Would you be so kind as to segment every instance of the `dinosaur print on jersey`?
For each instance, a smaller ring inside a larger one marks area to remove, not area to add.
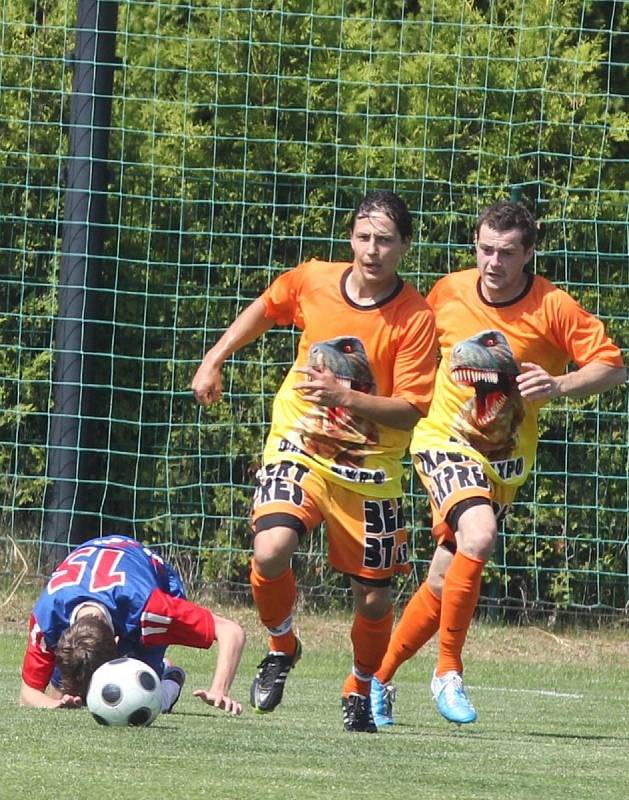
[[[486,330],[455,345],[451,353],[450,366],[450,376],[458,385],[474,388],[474,396],[468,400],[452,423],[453,432],[491,460],[506,459],[516,447],[519,426],[524,418],[524,407],[515,379],[519,370],[506,337],[496,330]]]
[[[287,458],[308,468],[324,479],[371,498],[388,498],[401,496],[402,459],[410,440],[410,431],[360,418],[343,407],[327,408],[305,399],[305,392],[294,387],[305,380],[300,370],[308,366],[321,369],[326,366],[342,381],[368,396],[391,397],[406,401],[422,413],[427,413],[432,395],[436,363],[436,341],[434,317],[428,305],[414,287],[402,282],[391,297],[369,306],[358,306],[347,296],[346,285],[352,272],[352,264],[345,262],[325,262],[314,259],[279,275],[262,295],[266,318],[280,325],[294,325],[300,332],[294,369],[289,370],[274,399],[271,426],[263,454],[263,465],[276,464]]]
[[[333,460],[338,464],[360,466],[373,445],[378,443],[379,437],[377,425],[352,413],[344,406],[331,407],[314,406],[302,419],[301,443],[307,454]],[[308,366],[318,370],[329,369],[340,383],[354,390],[369,394],[376,394],[376,387],[365,348],[359,338],[348,336],[342,336],[311,345],[308,355]]]
[[[536,363],[553,376],[561,375],[572,361],[578,368],[593,361],[618,367],[623,364],[620,349],[609,340],[601,321],[587,312],[569,295],[539,275],[529,275],[526,290],[511,302],[494,304],[483,299],[477,267],[444,275],[431,289],[428,300],[435,313],[441,358],[432,402],[427,416],[416,425],[410,453],[458,453],[479,463],[487,477],[497,485],[516,487],[524,483],[534,463],[538,437],[538,414],[545,401],[522,398],[516,383],[517,375],[527,363]]]

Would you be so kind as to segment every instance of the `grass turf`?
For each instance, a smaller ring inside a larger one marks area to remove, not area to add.
[[[435,656],[434,644],[401,667],[397,675],[396,725],[375,735],[348,734],[342,731],[339,694],[341,682],[349,666],[349,617],[312,616],[301,619],[305,655],[288,679],[284,702],[272,715],[257,715],[247,706],[241,718],[231,718],[194,699],[190,689],[207,685],[216,653],[173,648],[170,652],[188,671],[188,680],[175,713],[160,719],[149,729],[110,729],[97,726],[87,711],[49,711],[20,708],[16,703],[24,638],[13,631],[0,635],[0,697],[4,711],[0,732],[4,767],[0,795],[19,800],[45,795],[61,800],[122,800],[187,798],[302,800],[369,798],[495,800],[588,800],[624,797],[628,787],[629,703],[629,646],[622,632],[565,633],[558,636],[539,629],[519,629],[477,625],[471,631],[466,660],[466,680],[480,717],[478,723],[461,729],[447,724],[434,710],[428,687]],[[244,622],[251,635],[233,693],[246,702],[250,680],[264,648],[263,638],[247,612],[227,611]]]

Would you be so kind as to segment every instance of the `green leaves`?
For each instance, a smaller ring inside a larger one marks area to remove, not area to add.
[[[404,267],[405,278],[427,291],[439,274],[470,264],[470,237],[477,211],[518,184],[546,227],[536,269],[565,286],[602,317],[616,340],[627,342],[626,144],[629,119],[621,99],[627,71],[620,54],[620,33],[627,28],[629,7],[572,0],[519,0],[509,3],[433,0],[428,4],[351,0],[342,6],[331,0],[246,0],[208,5],[197,0],[187,3],[120,4],[112,118],[106,254],[97,267],[104,325],[93,362],[97,401],[94,480],[103,488],[100,510],[107,522],[202,549],[207,577],[224,576],[234,563],[240,579],[249,544],[248,509],[252,476],[259,461],[274,393],[294,356],[298,331],[274,330],[226,365],[224,401],[200,413],[188,388],[198,362],[246,303],[258,295],[279,272],[309,257],[348,259],[347,214],[366,188],[394,188],[402,193],[416,216],[416,234]],[[75,3],[39,4],[36,14],[27,0],[7,0],[3,6],[0,112],[4,131],[0,155],[3,270],[0,316],[0,462],[7,476],[2,493],[6,509],[24,507],[28,536],[38,535],[27,514],[43,505],[47,429],[51,408],[52,340],[63,203],[67,113]],[[507,542],[509,558],[551,569],[596,571],[598,557],[575,555],[568,568],[554,544],[558,517],[564,514],[608,543],[622,527],[627,400],[619,389],[598,400],[575,403],[543,418],[544,451],[535,480],[541,498],[535,515],[518,509],[524,538]],[[417,558],[429,557],[424,497],[417,486],[409,497],[418,506]],[[595,462],[595,477],[570,476],[577,495],[566,495],[565,451],[571,462]],[[578,494],[593,491],[606,507],[581,510]],[[619,547],[615,569],[627,576]]]

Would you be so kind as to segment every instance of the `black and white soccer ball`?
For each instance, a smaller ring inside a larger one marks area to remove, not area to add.
[[[92,677],[86,699],[88,709],[99,724],[110,726],[149,726],[160,714],[162,698],[160,678],[152,668],[140,660],[126,657],[108,661],[96,670]]]

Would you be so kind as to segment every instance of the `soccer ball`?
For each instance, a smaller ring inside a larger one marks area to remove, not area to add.
[[[111,726],[149,726],[160,713],[162,697],[160,679],[154,670],[142,661],[127,657],[122,657],[105,663],[95,671],[92,677],[86,699],[88,709],[99,724]]]

